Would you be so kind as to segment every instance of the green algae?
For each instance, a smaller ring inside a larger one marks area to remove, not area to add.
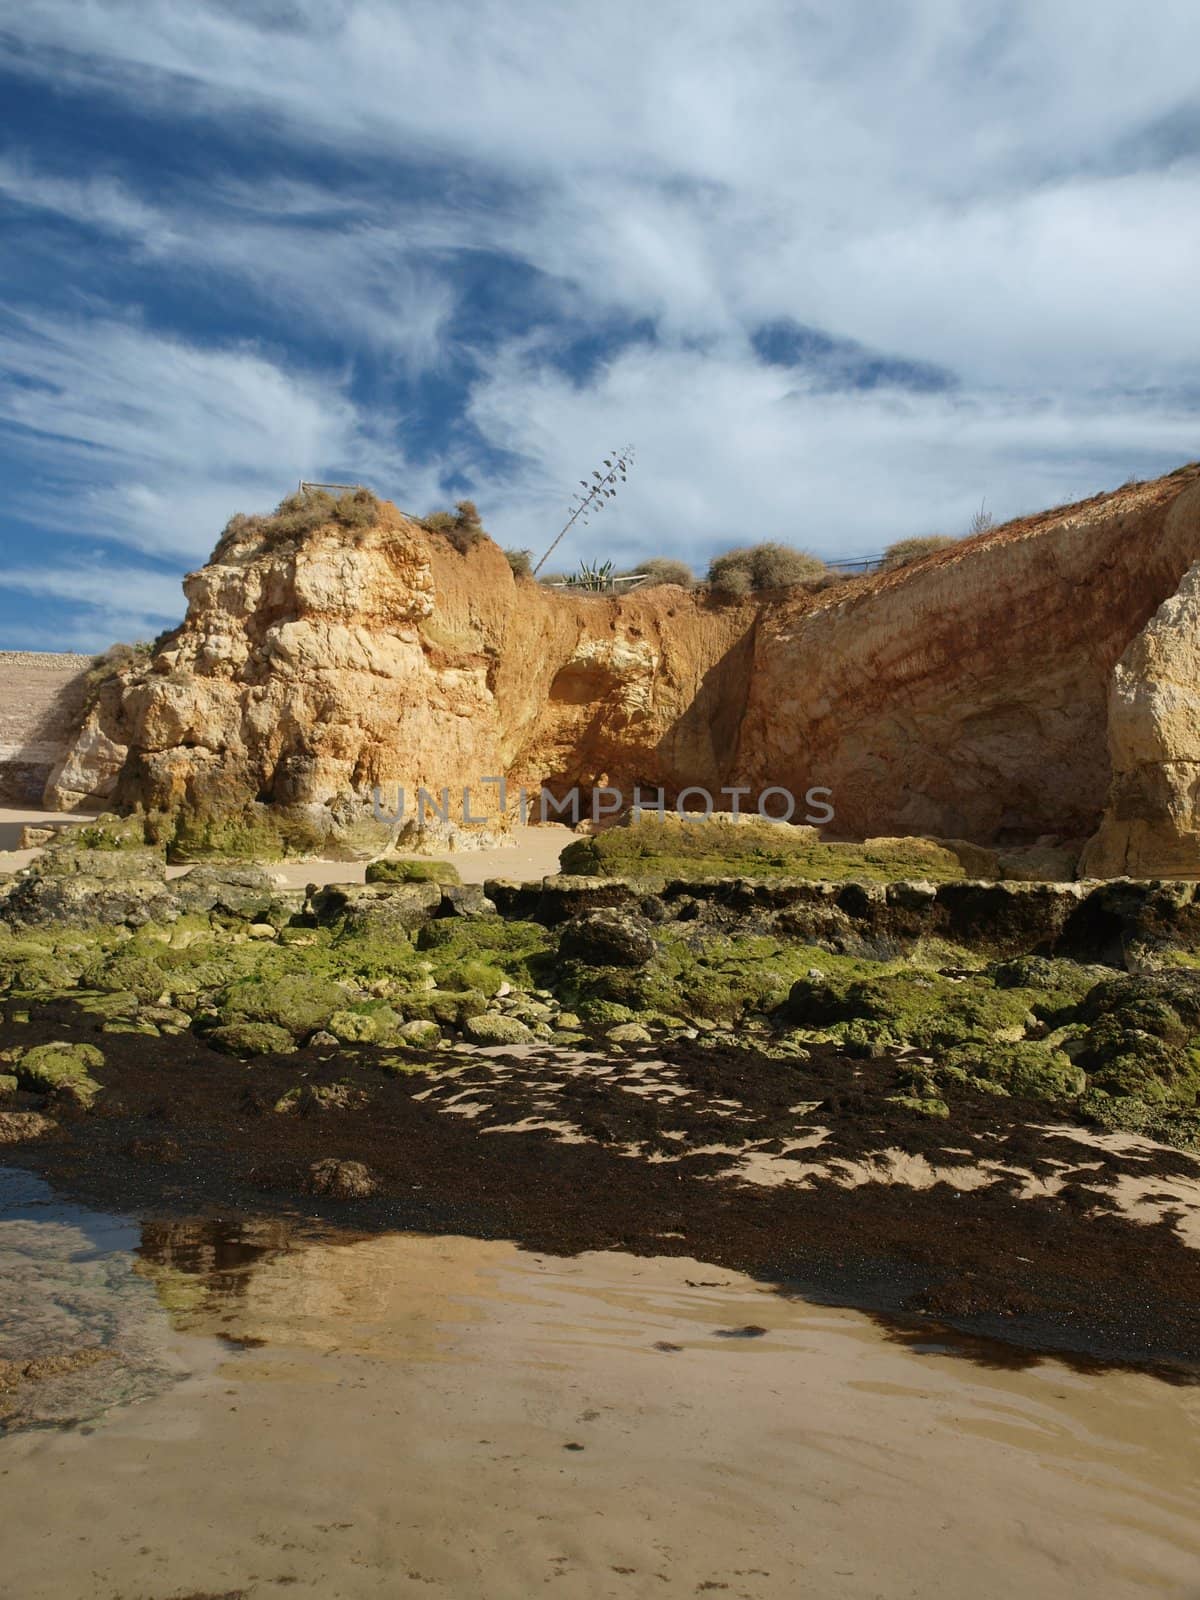
[[[959,856],[950,848],[919,838],[869,841],[863,844],[823,843],[813,829],[756,821],[646,819],[570,843],[560,855],[561,871],[586,876],[679,879],[705,877],[774,878],[884,882],[915,879],[933,882],[957,881],[967,876]]]
[[[95,1045],[65,1041],[56,1041],[26,1048],[18,1052],[13,1063],[16,1078],[21,1088],[37,1093],[67,1090],[89,1103],[102,1086],[90,1075],[94,1070],[104,1066],[105,1057]]]
[[[386,858],[368,863],[365,872],[365,882],[370,883],[433,883],[460,886],[462,882],[458,869],[450,862],[431,860],[409,860]]]
[[[290,1053],[296,1049],[295,1039],[290,1031],[274,1023],[262,1021],[239,1021],[215,1027],[206,1035],[207,1041],[222,1052],[242,1057]]]

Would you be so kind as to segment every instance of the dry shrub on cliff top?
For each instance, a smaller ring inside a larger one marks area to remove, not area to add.
[[[690,568],[684,562],[669,558],[652,558],[638,564],[630,572],[645,574],[645,582],[638,587],[645,588],[667,585],[676,585],[686,588],[691,588],[695,580]]]
[[[766,543],[732,550],[714,558],[709,565],[708,582],[713,590],[724,595],[738,597],[754,591],[784,588],[802,584],[817,584],[828,572],[825,563],[811,553],[775,542]]]
[[[443,535],[458,552],[465,555],[487,537],[474,502],[465,499],[457,502],[455,512],[443,511],[434,512],[422,519],[422,525],[430,532]]]
[[[896,541],[885,549],[882,564],[883,570],[890,570],[910,564],[934,552],[958,542],[952,538],[941,534],[921,537],[914,537]]]
[[[532,552],[528,549],[520,549],[510,548],[505,549],[504,553],[514,577],[518,579],[532,578]]]
[[[358,488],[336,496],[324,490],[311,489],[285,497],[271,515],[236,513],[227,524],[215,549],[213,559],[219,560],[236,544],[254,538],[270,549],[295,540],[331,523],[348,528],[366,528],[377,522],[381,507],[378,498],[368,489]]]

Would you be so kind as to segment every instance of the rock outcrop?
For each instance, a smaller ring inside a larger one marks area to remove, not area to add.
[[[385,504],[373,527],[324,526],[300,538],[274,539],[269,521],[233,526],[209,564],[186,580],[187,620],[155,653],[106,684],[47,798],[63,808],[97,797],[148,807],[229,810],[258,801],[325,832],[358,826],[378,785],[391,811],[401,784],[411,812],[417,787],[449,790],[453,817],[469,784],[476,815],[496,812],[495,776],[560,795],[571,788],[664,789],[670,802],[687,786],[790,789],[802,819],[807,789],[832,790],[835,834],[925,834],[1004,846],[1083,841],[1100,826],[1115,760],[1119,807],[1129,805],[1121,774],[1174,763],[1170,784],[1186,784],[1187,716],[1167,715],[1168,683],[1197,682],[1185,638],[1194,601],[1183,598],[1136,661],[1126,656],[1120,681],[1159,673],[1127,718],[1123,689],[1113,690],[1114,757],[1109,756],[1110,688],[1115,668],[1200,555],[1200,465],[1167,477],[1014,523],[949,547],[912,566],[814,593],[798,590],[731,602],[670,586],[618,598],[564,594],[513,579],[499,548],[484,539],[466,554]],[[1160,845],[1172,838],[1171,871],[1200,874],[1178,789],[1156,779],[1176,822],[1142,818],[1145,848],[1098,847],[1090,861],[1165,871]],[[1164,756],[1139,754],[1138,735],[1117,729],[1152,717]],[[1166,668],[1164,630],[1177,640]]]
[[[1080,869],[1091,876],[1163,877],[1200,874],[1200,566],[1191,567],[1177,593],[1167,599],[1121,657],[1115,669],[1109,697],[1108,736],[1113,775],[1104,822],[1084,853]]]

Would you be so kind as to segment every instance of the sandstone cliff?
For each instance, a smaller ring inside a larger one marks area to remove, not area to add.
[[[455,789],[491,774],[560,791],[573,785],[657,788],[784,785],[799,796],[813,784],[833,790],[837,831],[849,835],[922,832],[985,841],[1088,836],[1100,823],[1110,779],[1109,689],[1117,663],[1200,555],[1200,466],[1020,522],[950,547],[913,567],[813,594],[802,591],[732,603],[670,587],[617,598],[568,595],[514,580],[500,551],[486,540],[465,555],[387,505],[371,528],[323,527],[299,539],[276,541],[256,523],[224,539],[215,559],[186,580],[187,620],[151,660],[107,684],[47,796],[65,807],[98,796],[155,807],[233,807],[256,800],[338,824],[367,810],[372,785]],[[1135,677],[1144,672],[1141,655],[1121,668]]]

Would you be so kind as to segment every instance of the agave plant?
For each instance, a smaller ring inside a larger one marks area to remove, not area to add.
[[[590,480],[580,480],[580,486],[572,498],[570,514],[566,523],[533,570],[535,576],[578,518],[585,524],[617,493],[618,483],[624,483],[634,455],[634,448],[630,445],[603,460],[604,471],[594,469]]]
[[[606,591],[611,585],[614,563],[610,560],[602,563],[590,564],[582,560],[578,572],[570,576],[567,581],[569,586],[595,592]]]

